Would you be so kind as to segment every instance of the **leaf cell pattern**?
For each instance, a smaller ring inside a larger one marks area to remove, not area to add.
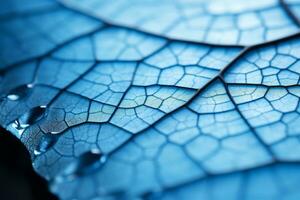
[[[138,29],[171,38],[181,39],[185,40],[227,45],[250,45],[276,39],[286,35],[293,34],[299,30],[299,19],[288,15],[298,15],[299,11],[299,1],[290,1],[292,9],[286,11],[286,5],[277,0],[266,0],[258,2],[238,0],[206,1],[202,0],[191,0],[187,1],[181,0],[172,1],[166,0],[149,0],[145,3],[138,0],[117,0],[112,3],[104,0],[86,0],[82,1],[70,0],[64,0],[68,6],[75,8],[79,8],[85,12],[91,13],[96,16],[106,21]]]
[[[300,127],[299,103],[300,93],[300,53],[299,16],[300,0],[275,1],[269,0],[258,2],[233,0],[211,1],[156,1],[117,0],[112,2],[99,0],[85,1],[66,0],[58,2],[43,0],[31,0],[25,5],[18,0],[8,1],[0,11],[0,40],[3,46],[0,56],[0,124],[8,129],[24,143],[30,153],[35,170],[48,180],[52,191],[62,199],[191,199],[195,197],[203,199],[221,199],[226,195],[230,199],[298,199],[300,194],[296,186],[300,179]]]

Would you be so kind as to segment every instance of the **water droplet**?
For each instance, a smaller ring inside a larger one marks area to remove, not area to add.
[[[21,116],[18,120],[21,125],[22,126],[26,126],[26,127],[33,124],[34,123],[38,121],[45,115],[46,107],[47,106],[38,106],[33,108],[26,113]]]
[[[71,164],[65,169],[64,174],[64,175],[69,177],[70,178],[74,178],[74,177],[86,174],[89,174],[97,169],[103,165],[106,160],[106,156],[102,154],[101,153],[99,149],[92,149],[91,151],[84,153],[78,157],[78,159]]]
[[[27,127],[38,121],[43,118],[43,117],[45,114],[46,106],[39,106],[33,108],[19,117],[19,118],[15,120],[7,126],[7,129],[11,131],[13,134],[19,138],[20,138],[23,133]]]
[[[34,151],[34,155],[36,155],[36,156],[41,154],[44,153],[55,144],[58,138],[50,133],[47,133],[43,135],[38,146],[37,147]]]
[[[29,91],[34,87],[34,84],[29,84],[25,85],[22,85],[13,89],[8,93],[7,98],[8,99],[12,101],[15,101],[20,99],[23,98],[28,95]]]
[[[10,131],[12,133],[17,137],[20,138],[23,133],[25,130],[26,126],[21,126],[18,120],[14,120],[13,122],[8,125],[6,129]]]
[[[52,186],[62,182],[68,181],[72,181],[79,176],[85,175],[86,174],[90,174],[96,171],[103,165],[106,160],[106,156],[101,153],[99,149],[93,149],[88,152],[84,153],[77,158],[77,159],[72,162],[66,167],[65,167],[63,172],[59,175],[55,176],[55,178],[51,180],[50,181]]]

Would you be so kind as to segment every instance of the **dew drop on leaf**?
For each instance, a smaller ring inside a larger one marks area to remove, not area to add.
[[[37,147],[34,151],[34,153],[36,156],[41,154],[45,152],[55,144],[57,140],[57,137],[55,136],[50,133],[45,133],[47,134],[43,135],[40,141],[40,142]]]
[[[300,199],[300,191],[296,184],[300,181],[300,125],[300,27],[300,0],[277,0],[253,1],[231,0],[208,1],[194,0],[187,1],[153,0],[146,1],[132,0],[107,1],[95,0],[59,0],[59,2],[46,0],[28,0],[25,5],[19,0],[6,0],[0,10],[0,39],[2,46],[0,56],[0,124],[17,136],[29,151],[36,171],[50,182],[52,191],[62,200],[111,199],[221,199],[225,194],[231,199]],[[280,191],[289,191],[285,195]]]
[[[22,85],[11,90],[7,96],[7,100],[8,99],[12,101],[15,101],[25,97],[29,94],[30,90],[35,86],[32,84],[25,84],[27,85]]]
[[[13,134],[19,138],[25,130],[26,128],[40,120],[44,117],[46,109],[46,106],[38,106],[33,108],[19,117],[19,118],[15,120],[7,126],[7,129],[11,131]]]
[[[38,121],[45,115],[46,107],[47,106],[38,106],[33,108],[26,113],[21,116],[18,120],[20,125],[23,126],[29,126]]]
[[[89,174],[94,171],[98,169],[104,164],[106,160],[106,156],[101,153],[99,149],[93,149],[89,151],[82,154],[78,157],[78,159],[73,162],[67,167],[66,168],[62,175],[59,179],[63,177],[68,177],[66,178],[72,179],[78,176]]]

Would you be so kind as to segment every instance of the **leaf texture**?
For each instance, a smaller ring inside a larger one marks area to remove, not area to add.
[[[298,199],[300,194],[296,186],[300,179],[300,127],[299,107],[300,89],[300,42],[298,13],[300,2],[296,0],[279,1],[269,0],[259,2],[231,0],[213,1],[164,1],[151,0],[143,1],[129,0],[103,1],[99,0],[83,1],[68,0],[60,2],[31,0],[25,5],[16,0],[8,1],[0,11],[0,40],[2,44],[0,71],[0,124],[8,129],[22,141],[30,152],[35,170],[49,181],[52,191],[62,199],[194,199],[222,199],[224,195],[231,199]]]

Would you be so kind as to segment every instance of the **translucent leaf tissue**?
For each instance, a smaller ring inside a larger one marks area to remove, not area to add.
[[[5,0],[0,9],[0,41],[1,45],[0,60],[0,125],[19,138],[29,151],[35,171],[49,182],[50,190],[62,200],[151,199],[174,200],[205,199],[209,200],[230,199],[295,200],[300,198],[300,100],[300,0],[268,0],[254,1],[232,0],[116,0],[112,1],[98,0],[29,0],[25,3],[21,0]]]

